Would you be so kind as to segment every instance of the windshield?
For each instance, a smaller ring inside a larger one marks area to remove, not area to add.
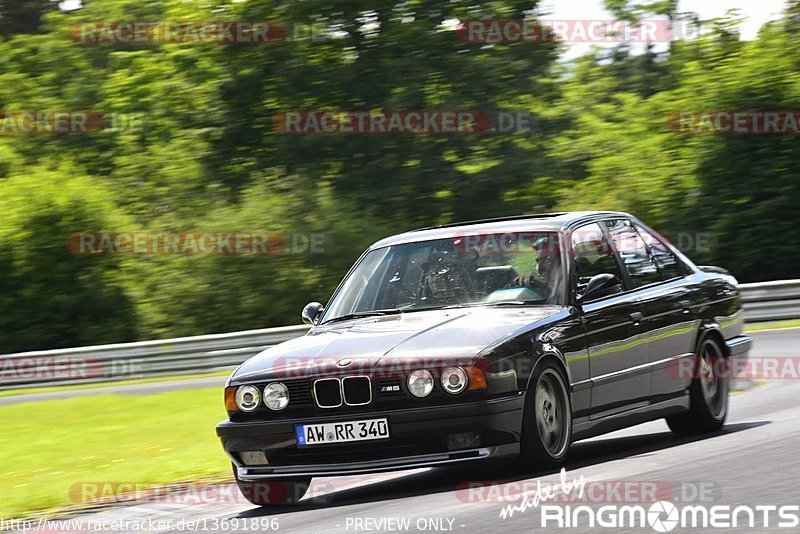
[[[373,250],[366,254],[334,296],[325,313],[322,322],[359,314],[401,312],[460,306],[561,304],[563,295],[564,281],[558,234],[553,232],[518,232],[512,233],[460,236],[446,239],[408,243]]]

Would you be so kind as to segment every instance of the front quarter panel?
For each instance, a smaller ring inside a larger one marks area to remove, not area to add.
[[[698,314],[701,319],[701,331],[716,330],[726,340],[742,335],[744,331],[744,312],[741,295],[735,281],[732,277],[715,275],[704,273],[699,276],[699,305]]]
[[[572,390],[572,408],[574,412],[588,411],[590,400],[589,361],[586,347],[584,327],[577,311],[572,308],[564,308],[559,313],[518,332],[508,340],[488,348],[480,354],[479,359],[486,368],[490,394],[499,394],[514,390],[522,392],[527,391],[530,386],[536,366],[545,358],[552,358],[560,363]]]

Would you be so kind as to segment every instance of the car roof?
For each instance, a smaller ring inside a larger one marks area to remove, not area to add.
[[[406,243],[451,238],[465,235],[484,234],[498,234],[518,232],[538,232],[545,231],[558,232],[582,223],[586,223],[610,217],[632,218],[629,214],[609,211],[583,211],[579,212],[562,212],[526,215],[455,223],[419,229],[384,238],[373,244],[369,249],[374,249]]]

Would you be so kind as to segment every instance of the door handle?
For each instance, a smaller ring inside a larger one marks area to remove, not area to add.
[[[634,324],[634,325],[638,325],[644,318],[643,314],[640,312],[634,312],[630,314],[631,321],[632,320]]]
[[[692,301],[686,300],[682,300],[679,302],[679,306],[684,314],[688,314],[691,313]]]

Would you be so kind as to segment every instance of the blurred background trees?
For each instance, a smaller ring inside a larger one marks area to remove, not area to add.
[[[682,135],[668,128],[668,116],[679,110],[792,110],[800,98],[800,9],[794,1],[784,19],[765,26],[755,41],[740,41],[735,17],[711,21],[695,39],[672,42],[667,50],[632,51],[627,45],[596,51],[570,62],[559,60],[564,45],[541,43],[478,45],[458,40],[448,21],[486,17],[515,18],[530,17],[532,2],[403,2],[315,1],[284,3],[266,0],[208,2],[103,0],[66,12],[49,1],[0,0],[0,110],[94,110],[108,117],[136,117],[139,127],[78,135],[0,135],[0,352],[49,348],[296,324],[300,308],[309,300],[325,300],[362,250],[383,236],[430,224],[551,210],[614,209],[630,211],[668,235],[710,233],[702,248],[686,250],[698,262],[724,265],[745,282],[800,277],[800,248],[794,243],[792,228],[800,218],[800,177],[793,165],[799,143],[796,136]],[[283,110],[523,110],[539,116],[538,131],[491,135],[286,135],[275,132],[272,117]],[[259,231],[286,234],[325,233],[324,254],[279,254],[264,256],[74,255],[65,246],[70,233],[101,231]],[[71,22],[125,20],[298,20],[331,30],[323,38],[298,35],[266,46],[162,45],[90,45],[70,40]],[[607,3],[617,17],[638,17],[648,13],[678,17],[673,0],[642,5],[616,0]]]
[[[7,38],[17,34],[32,34],[38,32],[44,13],[58,9],[58,3],[52,0],[0,0],[0,36]]]

